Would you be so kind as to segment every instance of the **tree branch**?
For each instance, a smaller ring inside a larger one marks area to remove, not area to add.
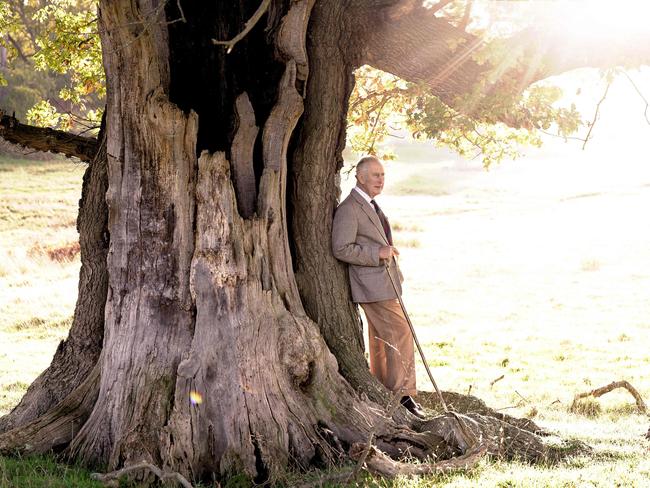
[[[236,44],[241,40],[249,33],[269,7],[271,0],[263,0],[262,2],[256,11],[246,23],[244,29],[232,39],[227,41],[221,41],[214,39],[211,41],[216,45],[225,45],[227,48],[226,52],[230,53]]]
[[[14,47],[20,59],[21,58],[25,63],[29,62],[29,60],[25,54],[23,52],[20,46],[16,40],[9,34],[6,34],[6,37]]]
[[[470,21],[471,13],[473,4],[473,0],[468,0],[463,16],[458,26],[460,28],[464,30],[466,29]]]
[[[85,137],[49,128],[36,127],[20,123],[15,117],[6,115],[0,110],[0,137],[10,142],[26,147],[45,152],[49,151],[63,154],[69,157],[76,157],[85,162],[90,162],[98,150],[98,141],[94,138]]]
[[[479,63],[476,54],[487,45],[483,38],[473,35],[443,19],[431,15],[430,10],[423,7],[399,10],[394,6],[382,15],[391,15],[391,22],[368,22],[365,31],[365,49],[358,65],[368,64],[411,82],[428,85],[432,94],[454,109],[471,116],[476,110],[476,103],[462,102],[462,96],[475,94],[479,97],[505,87],[511,92],[522,91],[536,81],[580,67],[613,67],[631,58],[638,65],[650,60],[650,35],[638,33],[620,38],[614,33],[603,32],[599,38],[586,38],[562,32],[544,24],[517,34],[506,40],[506,45],[501,58]]]
[[[639,392],[626,380],[615,381],[605,386],[586,392],[575,395],[574,402],[590,396],[599,397],[618,388],[625,388],[634,398],[639,412],[644,414],[647,412],[647,408]]]
[[[599,115],[600,108],[602,104],[606,98],[608,94],[609,89],[611,85],[611,81],[609,81],[606,87],[602,97],[597,104],[594,114],[593,119],[589,127],[589,129],[584,141],[582,148],[584,150],[588,141],[590,138],[591,134]]]
[[[33,22],[30,22],[25,11],[25,2],[21,1],[13,2],[12,6],[17,9],[22,21],[24,27],[32,43],[32,47],[35,51],[37,45],[37,35],[32,28]]]
[[[481,44],[476,38],[453,26],[446,21],[432,16],[428,10],[420,7],[410,13],[385,24],[383,29],[373,28],[368,34],[366,55],[359,64],[367,64],[415,83],[424,83],[430,86],[434,94],[450,106],[457,95],[469,92],[486,67],[477,65],[471,58],[470,54]],[[450,48],[450,42],[463,43],[457,50]]]
[[[440,0],[440,1],[431,7],[430,11],[432,12],[436,12],[443,9],[445,7],[449,4],[453,2],[455,0]]]

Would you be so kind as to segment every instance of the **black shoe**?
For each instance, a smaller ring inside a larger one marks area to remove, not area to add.
[[[421,406],[416,402],[415,402],[411,396],[403,396],[400,401],[401,405],[403,406],[410,412],[417,417],[421,419],[425,419],[425,414]]]

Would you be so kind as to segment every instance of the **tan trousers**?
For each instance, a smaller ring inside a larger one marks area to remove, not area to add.
[[[368,303],[360,303],[367,318],[369,338],[369,354],[370,370],[386,388],[393,392],[402,390],[403,395],[417,395],[414,362],[414,345],[411,332],[398,300],[393,299],[384,301]]]

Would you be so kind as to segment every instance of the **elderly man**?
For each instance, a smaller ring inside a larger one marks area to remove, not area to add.
[[[401,403],[416,416],[423,417],[422,409],[411,397],[417,393],[414,366],[414,348],[412,335],[399,303],[395,289],[388,274],[390,272],[400,296],[402,276],[395,258],[400,254],[393,244],[389,222],[374,199],[384,188],[384,167],[375,156],[366,156],[359,161],[356,167],[357,184],[350,194],[337,208],[333,223],[332,242],[334,257],[349,264],[349,276],[353,301],[361,305],[367,319],[369,335],[369,356],[371,372],[392,392],[402,392]]]

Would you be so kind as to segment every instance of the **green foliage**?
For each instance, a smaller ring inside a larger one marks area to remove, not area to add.
[[[102,115],[97,111],[87,111],[86,99],[96,100],[105,96],[105,88],[103,68],[101,62],[101,46],[96,28],[95,1],[80,2],[69,0],[54,0],[35,14],[34,19],[43,24],[53,24],[52,32],[37,38],[37,44],[40,48],[34,57],[36,69],[47,70],[69,75],[70,83],[59,91],[60,98],[78,107],[92,120],[98,123]]]
[[[0,76],[4,76],[5,80],[6,86],[0,87],[0,108],[16,113],[16,117],[20,120],[25,120],[27,111],[37,103],[43,99],[44,94],[56,95],[57,89],[56,78],[46,73],[36,72],[30,64],[17,60],[11,69],[0,70]]]
[[[553,130],[565,138],[584,124],[574,105],[558,108],[557,103],[563,95],[558,87],[540,84],[520,93],[514,81],[510,84],[501,84],[498,91],[490,92],[478,84],[475,92],[456,100],[455,106],[461,109],[456,110],[444,103],[424,85],[408,83],[395,76],[364,66],[357,71],[357,83],[351,98],[348,115],[349,127],[349,144],[355,152],[375,154],[386,159],[391,159],[395,157],[380,146],[391,134],[408,131],[413,138],[431,140],[435,146],[450,148],[462,156],[470,158],[481,156],[485,167],[505,159],[514,159],[520,156],[521,148],[528,145],[541,146],[540,130],[546,131]]]
[[[28,122],[34,125],[40,126],[61,127],[64,116],[58,112],[54,106],[47,100],[41,100],[28,110],[26,115]],[[68,127],[71,125],[72,120],[68,117]]]
[[[32,124],[57,127],[66,130],[79,131],[99,124],[105,91],[100,44],[96,26],[96,0],[52,0],[45,2],[30,0],[5,0],[0,8],[0,30],[6,33],[0,40],[0,44],[8,50],[8,61],[2,75],[8,85],[0,91],[0,102],[5,110],[16,111],[18,118],[24,117]],[[29,83],[23,82],[29,77]]]
[[[380,152],[379,144],[385,140],[397,124],[401,123],[414,106],[415,85],[409,84],[398,77],[375,69],[368,66],[363,66],[356,71],[356,84],[350,100],[348,115],[348,140],[353,150],[364,153],[375,154],[384,159],[391,159],[395,156],[389,152]]]

